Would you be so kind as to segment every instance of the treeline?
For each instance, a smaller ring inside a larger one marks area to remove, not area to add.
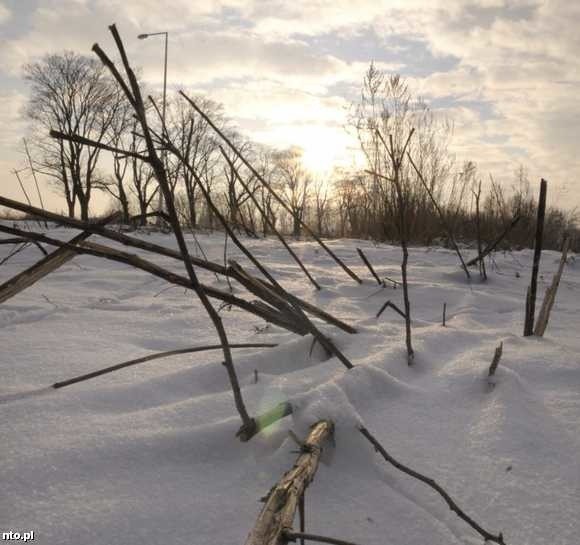
[[[509,190],[492,180],[484,185],[475,163],[467,162],[458,169],[448,151],[452,128],[445,120],[437,118],[425,103],[413,96],[402,77],[386,75],[371,66],[364,78],[360,102],[353,106],[350,121],[368,163],[359,171],[335,171],[329,179],[317,180],[302,166],[300,147],[277,150],[255,143],[237,131],[218,103],[201,96],[195,100],[251,163],[259,176],[247,168],[235,153],[221,147],[211,126],[180,96],[169,100],[164,110],[160,97],[149,98],[151,127],[155,134],[168,138],[185,162],[172,153],[162,152],[174,201],[182,223],[192,228],[216,229],[218,224],[203,194],[207,195],[232,226],[251,236],[270,236],[272,227],[297,237],[302,235],[301,222],[306,222],[320,236],[365,238],[381,241],[400,241],[402,233],[410,244],[444,243],[450,232],[457,241],[492,240],[515,218],[519,218],[505,242],[522,248],[531,244],[536,212],[535,190],[522,166],[514,175]],[[23,68],[32,91],[26,112],[32,128],[31,146],[34,170],[46,176],[54,189],[66,199],[68,215],[88,219],[92,200],[96,191],[109,195],[113,208],[121,210],[124,223],[141,226],[160,221],[156,211],[164,209],[152,168],[140,158],[140,137],[130,104],[98,61],[69,51],[59,55],[49,55]],[[545,226],[545,247],[558,249],[565,232],[577,234],[575,213],[553,208],[548,210]],[[102,149],[77,141],[47,138],[49,130],[72,134],[127,152],[101,158]],[[266,190],[260,176],[286,201],[286,211]],[[572,236],[577,251],[578,237]]]

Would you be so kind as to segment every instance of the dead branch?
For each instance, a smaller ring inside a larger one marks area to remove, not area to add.
[[[374,277],[378,284],[384,286],[384,281],[381,281],[371,264],[362,250],[363,249],[357,248],[357,252],[363,262],[367,267],[372,275]]]
[[[517,224],[522,216],[516,215],[512,220],[509,225],[507,225],[500,235],[492,242],[486,246],[486,248],[474,258],[468,261],[467,264],[468,267],[472,266],[476,264],[483,259],[494,250],[499,244],[509,233]]]
[[[76,254],[76,252],[65,247],[61,247],[45,257],[27,269],[0,285],[0,304],[31,286],[72,259]],[[31,232],[19,230],[0,225],[0,231],[16,234],[29,240],[33,240]],[[70,244],[74,245],[87,239],[92,233],[85,231],[71,239]],[[112,221],[120,215],[116,213],[99,221],[98,224],[103,225]]]
[[[127,150],[123,150],[79,135],[73,134],[66,134],[52,129],[49,133],[51,137],[60,140],[69,141],[93,147],[114,153],[119,156],[123,156],[135,158],[145,162],[149,162],[148,157],[144,155]]]
[[[134,359],[69,379],[54,383],[51,387],[55,389],[59,389],[122,369],[131,366],[151,361],[157,359],[169,357],[177,355],[208,351],[221,349],[221,345],[211,345],[207,346],[203,346],[179,349],[155,353],[140,358]],[[276,344],[256,343],[250,343],[246,344],[231,344],[230,349],[247,348],[265,348],[276,347]]]
[[[406,319],[406,314],[396,305],[389,300],[380,308],[380,309],[377,313],[376,318],[379,318],[386,308],[390,307],[391,308],[395,311],[404,319]]]
[[[248,194],[250,198],[264,219],[266,223],[271,230],[280,241],[291,256],[299,266],[304,273],[317,290],[322,289],[316,281],[311,275],[302,262],[295,253],[284,238],[277,229],[271,220],[269,215],[263,208],[254,194],[243,180],[238,170],[225,152],[222,146],[220,144],[219,148],[222,155],[227,162],[232,171],[244,189]]]
[[[328,440],[332,438],[334,425],[329,421],[320,421],[313,426],[302,450],[292,469],[287,472],[273,488],[269,494],[253,528],[244,545],[282,545],[287,539],[284,532],[291,530],[300,498],[315,476],[323,448]]]
[[[36,214],[43,218],[92,233],[125,245],[182,261],[183,257],[180,252],[115,231],[106,228],[97,224],[89,223],[50,212],[4,197],[0,196],[0,205],[27,213]],[[356,329],[319,308],[293,295],[287,295],[308,312],[333,325],[351,334],[357,333]],[[218,263],[194,257],[188,254],[188,258],[193,265],[210,271],[214,273],[229,276],[239,281],[235,272],[231,267],[226,268]],[[28,234],[31,232],[4,228],[0,224],[0,230],[26,238],[39,240],[53,244],[46,239],[38,238],[38,234]],[[54,241],[57,246],[63,245],[61,241]]]
[[[503,351],[503,342],[499,342],[501,343],[496,348],[494,354],[488,373],[488,377],[492,377],[495,373],[500,361]]]
[[[5,232],[21,234],[58,247],[67,249],[76,254],[82,254],[91,255],[126,264],[154,275],[172,284],[191,289],[193,288],[189,279],[183,276],[176,274],[153,263],[143,259],[138,256],[120,251],[103,245],[82,241],[77,245],[61,241],[30,231],[23,231],[0,225],[0,232]],[[252,313],[267,321],[300,335],[306,335],[309,331],[299,324],[290,316],[286,316],[269,306],[259,302],[248,302],[229,293],[213,287],[202,285],[209,296]]]
[[[448,493],[434,480],[404,465],[389,455],[385,449],[373,435],[365,428],[365,427],[359,426],[359,431],[374,447],[376,451],[380,453],[382,457],[400,471],[422,482],[437,492],[444,500],[452,511],[468,524],[486,540],[502,545],[506,545],[502,533],[496,535],[492,534],[484,529],[476,522],[467,515],[458,506]]]
[[[335,345],[331,340],[323,335],[312,321],[306,316],[301,307],[280,285],[276,283],[271,286],[247,273],[241,266],[234,261],[230,259],[230,265],[237,273],[237,278],[246,288],[262,298],[273,306],[279,309],[282,313],[295,316],[297,323],[302,323],[305,327],[329,354],[334,354],[348,370],[354,366]]]
[[[543,336],[547,327],[551,311],[554,304],[561,277],[566,263],[570,240],[568,236],[566,236],[563,244],[562,253],[558,269],[552,280],[551,285],[547,288],[543,302],[538,317],[537,323],[534,330],[534,335],[539,336]]]
[[[288,205],[277,193],[265,179],[258,173],[226,135],[215,125],[205,112],[200,109],[195,102],[182,91],[180,91],[181,96],[193,107],[204,120],[222,139],[228,146],[240,159],[244,164],[268,191],[281,206],[297,220],[300,224],[330,256],[350,277],[360,284],[362,282],[358,276],[337,257],[334,253],[316,234],[312,229],[293,213],[291,209]]]

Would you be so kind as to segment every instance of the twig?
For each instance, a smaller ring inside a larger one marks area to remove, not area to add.
[[[397,312],[404,319],[406,319],[406,316],[404,312],[397,306],[389,300],[380,308],[380,309],[377,313],[376,318],[379,318],[386,308],[390,307],[391,308]]]
[[[47,255],[32,266],[11,278],[0,286],[0,303],[2,303],[31,286],[44,277],[60,267],[72,259],[77,253],[73,250],[67,248],[65,244],[49,255]],[[45,238],[49,238],[44,236],[36,237],[30,231],[23,231],[0,224],[0,232],[5,232],[33,240],[36,238],[36,243]],[[85,231],[71,239],[70,244],[74,245],[87,239],[92,234]],[[118,217],[118,213],[116,213],[100,220],[99,225],[104,225]]]
[[[322,289],[316,281],[311,275],[304,265],[280,233],[271,220],[267,211],[263,209],[253,192],[249,189],[247,184],[243,180],[237,169],[231,160],[227,155],[220,144],[219,148],[222,155],[225,159],[239,182],[240,182],[264,219],[266,223],[271,230],[280,241],[291,256],[299,266],[304,273],[317,290]]]
[[[404,473],[422,482],[430,487],[438,493],[444,500],[452,511],[468,524],[486,540],[491,541],[500,545],[506,545],[502,533],[495,535],[485,530],[481,526],[462,511],[448,493],[435,481],[404,465],[389,455],[385,449],[373,435],[364,427],[359,426],[359,431],[374,447],[382,456],[385,460]]]
[[[497,246],[509,233],[517,224],[520,220],[522,216],[516,215],[512,220],[509,225],[506,226],[504,230],[494,241],[487,245],[485,249],[474,258],[468,261],[467,263],[467,267],[475,265],[479,261],[483,259],[494,250]]]
[[[69,379],[54,383],[51,388],[57,389],[69,386],[81,382],[131,366],[157,359],[164,358],[177,355],[222,349],[221,345],[210,345],[179,349],[156,353],[146,356],[121,363],[96,371]],[[276,344],[258,343],[249,343],[245,344],[231,344],[230,349],[247,348],[267,348],[276,347]]]
[[[499,342],[501,343],[496,347],[492,361],[490,365],[488,373],[488,377],[492,377],[495,373],[500,361],[503,351],[503,342]]]

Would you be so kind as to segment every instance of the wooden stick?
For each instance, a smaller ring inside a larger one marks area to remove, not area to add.
[[[449,507],[455,513],[481,535],[485,540],[494,542],[500,545],[506,545],[504,541],[502,533],[495,535],[485,530],[481,526],[462,511],[448,493],[435,481],[404,465],[389,455],[385,449],[373,435],[365,428],[365,427],[359,426],[359,431],[374,447],[376,451],[380,453],[385,460],[404,473],[422,482],[430,487],[434,490],[442,497]]]
[[[503,342],[499,342],[501,343],[496,348],[494,354],[488,373],[488,377],[492,377],[495,373],[500,361],[503,351]]]
[[[244,164],[262,184],[285,210],[298,220],[300,224],[332,258],[350,277],[360,284],[362,282],[358,276],[338,258],[322,240],[300,218],[295,215],[287,204],[277,193],[265,179],[258,173],[226,135],[215,125],[205,112],[200,109],[195,102],[182,91],[178,91],[209,125],[223,140],[228,146],[240,159]]]
[[[188,289],[193,289],[190,280],[183,276],[176,274],[153,263],[143,259],[136,255],[130,254],[102,245],[83,241],[76,245],[61,241],[29,231],[23,231],[0,225],[0,232],[5,232],[21,234],[61,248],[66,248],[77,254],[91,255],[126,264],[145,271],[170,283],[184,287]],[[210,297],[240,308],[258,316],[265,320],[297,334],[305,336],[309,330],[295,321],[293,317],[280,313],[276,309],[264,304],[259,305],[258,302],[248,302],[227,292],[201,284]]]
[[[286,540],[294,542],[297,539],[301,539],[302,544],[304,540],[325,543],[336,545],[357,545],[355,543],[335,538],[313,534],[301,532],[284,531],[284,536]]]
[[[84,230],[104,237],[122,244],[182,261],[183,257],[180,252],[118,232],[110,230],[96,224],[92,224],[50,212],[10,199],[0,196],[0,205],[27,213],[37,214],[41,217],[72,227]],[[351,334],[357,333],[356,329],[319,308],[293,295],[288,294],[291,299],[295,301],[308,312],[333,325]],[[187,257],[193,265],[210,271],[214,273],[229,276],[239,281],[234,270],[225,267],[217,263],[197,258],[188,254]],[[29,232],[17,231],[24,236]],[[14,230],[10,231],[5,230],[5,232],[16,233]],[[56,245],[62,245],[59,240]],[[27,238],[37,238],[35,236]]]
[[[0,286],[0,304],[11,298],[34,284],[72,259],[76,254],[76,252],[66,247],[60,247],[52,253],[48,255],[27,269],[16,275],[1,285]],[[17,233],[23,238],[31,239],[32,235],[27,231],[22,231],[12,228],[6,226],[0,225],[0,230],[6,232]],[[70,244],[74,245],[87,239],[92,233],[85,231],[71,239]],[[99,221],[97,225],[104,225],[119,217],[119,213],[115,213]]]
[[[442,322],[442,326],[445,327],[446,327],[446,306],[447,306],[446,302],[444,302],[443,309]]]
[[[529,336],[533,335],[535,315],[535,307],[537,287],[537,279],[543,243],[543,233],[546,203],[547,183],[543,178],[540,185],[540,195],[539,197],[535,239],[533,263],[531,281],[529,295],[529,299],[526,297],[526,315],[524,329],[524,336]]]
[[[567,258],[570,240],[568,236],[566,236],[563,244],[562,253],[558,269],[552,280],[551,285],[547,288],[543,302],[538,317],[537,323],[534,331],[534,335],[539,336],[543,336],[546,330],[552,308],[555,302],[556,295]]]
[[[128,367],[153,360],[177,355],[208,351],[221,349],[221,345],[211,345],[207,346],[203,346],[179,349],[155,353],[150,355],[131,360],[69,379],[54,383],[51,387],[55,389],[59,389],[81,382]],[[231,344],[230,349],[247,348],[263,348],[276,347],[276,344],[258,343],[250,343],[246,344]]]
[[[390,307],[394,310],[406,320],[406,316],[404,312],[397,306],[389,300],[380,308],[380,309],[377,313],[376,318],[379,318],[386,308]]]
[[[363,262],[367,267],[373,276],[376,280],[378,284],[384,286],[384,281],[381,281],[371,264],[362,250],[363,249],[357,248],[357,252]]]
[[[487,245],[485,249],[474,258],[468,261],[467,264],[468,267],[474,265],[483,259],[495,249],[498,245],[509,233],[517,224],[520,220],[522,216],[516,215],[512,220],[509,225],[507,225],[503,231],[494,241]]]
[[[302,452],[291,469],[283,476],[270,492],[253,528],[245,542],[245,545],[281,545],[286,538],[284,532],[293,527],[293,522],[299,499],[313,479],[316,473],[322,451],[327,441],[332,438],[334,426],[330,421],[323,420],[318,422],[312,427]]]

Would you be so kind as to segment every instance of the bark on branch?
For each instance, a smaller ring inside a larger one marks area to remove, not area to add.
[[[244,545],[283,545],[287,540],[286,532],[291,531],[295,515],[300,498],[316,474],[321,454],[326,442],[333,437],[333,423],[329,421],[320,421],[313,426],[301,452],[292,469],[288,471],[272,489],[269,494],[253,528]]]
[[[359,426],[359,431],[374,447],[376,451],[380,453],[382,457],[396,468],[406,474],[422,482],[437,492],[444,500],[452,511],[468,524],[486,540],[502,545],[506,545],[502,533],[495,535],[484,529],[463,511],[458,506],[448,493],[434,480],[404,465],[392,457],[372,434],[365,428],[365,427]]]

